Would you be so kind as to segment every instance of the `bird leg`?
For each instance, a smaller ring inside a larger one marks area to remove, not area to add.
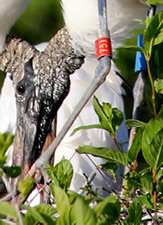
[[[98,1],[99,11],[99,19],[100,27],[99,38],[96,42],[96,55],[99,61],[95,72],[95,76],[91,83],[83,95],[79,102],[63,127],[55,139],[44,154],[42,154],[40,158],[36,161],[35,166],[36,168],[40,168],[43,172],[45,170],[46,166],[45,167],[45,162],[49,159],[57,147],[60,143],[71,126],[83,108],[94,93],[99,86],[104,82],[106,77],[110,71],[111,65],[111,56],[112,54],[111,49],[111,45],[109,36],[109,32],[107,28],[106,7],[106,2],[105,0],[99,1],[101,0]]]
[[[139,119],[140,110],[145,100],[146,79],[147,77],[147,66],[145,58],[143,53],[139,51],[136,55],[135,70],[138,74],[138,77],[134,85],[133,91],[133,95],[134,101],[132,115],[132,119]],[[130,149],[131,146],[136,134],[137,130],[137,128],[136,127],[132,127],[130,131],[130,133],[128,149]],[[150,19],[151,18],[153,17],[156,11],[156,5],[151,5],[147,13]],[[138,39],[137,43],[138,47],[144,47],[143,44],[143,34],[138,35]]]

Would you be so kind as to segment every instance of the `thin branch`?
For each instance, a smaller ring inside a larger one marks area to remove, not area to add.
[[[119,152],[123,152],[120,147],[116,139],[115,134],[115,133],[111,135],[114,142]]]
[[[150,66],[150,62],[147,58],[147,66],[148,74],[151,86],[152,90],[152,102],[154,117],[156,121],[157,119],[157,115],[155,101],[155,95],[154,84],[153,79],[151,73]]]
[[[12,197],[11,193],[6,194],[2,199],[1,197],[0,201],[9,201],[13,198]]]

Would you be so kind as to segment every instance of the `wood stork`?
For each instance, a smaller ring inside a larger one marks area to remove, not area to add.
[[[66,119],[71,113],[76,105],[88,84],[91,80],[95,70],[97,63],[95,56],[94,42],[97,37],[98,26],[97,3],[95,0],[62,0],[65,22],[70,35],[75,53],[80,56],[82,55],[86,56],[85,62],[83,66],[71,76],[71,87],[70,92],[64,103],[60,108],[58,112],[57,133],[62,128]],[[96,166],[84,155],[80,155],[75,152],[75,148],[81,145],[86,144],[97,146],[103,146],[115,148],[114,144],[109,135],[109,134],[104,131],[100,130],[82,131],[71,137],[69,135],[76,126],[97,123],[98,119],[94,113],[91,99],[87,104],[55,152],[55,164],[61,159],[63,155],[72,162],[74,169],[74,175],[71,186],[73,190],[79,191],[80,187],[84,185],[86,181],[84,174],[89,177],[95,170],[97,174],[92,182],[95,186],[99,187],[99,194],[105,194],[102,187],[108,188],[107,187],[106,181],[96,169]],[[111,0],[107,0],[108,10],[108,23],[111,34],[114,52],[116,47],[122,44],[125,39],[131,35],[130,33],[131,29],[135,28],[139,25],[135,21],[142,19],[146,13],[147,7],[143,4],[136,0],[119,0],[115,1]],[[110,102],[110,103],[124,112],[122,96],[123,90],[121,87],[121,79],[115,75],[114,70],[111,70],[111,72],[107,78],[105,83],[96,91],[95,95],[102,101]],[[127,131],[123,123],[118,132],[117,135],[118,142],[122,144],[127,142],[128,138]],[[25,117],[24,110],[25,105],[21,104],[18,98],[17,99],[19,109],[17,121],[21,118],[21,125],[26,126],[22,121]],[[26,65],[25,70],[29,73],[33,73],[32,69],[37,68],[33,61],[30,65]],[[97,166],[105,160],[91,156],[91,158]],[[38,137],[42,137],[41,133],[30,139],[31,143],[29,144],[36,144]],[[22,130],[26,130],[26,138],[30,137],[29,130],[24,127],[18,128],[17,132],[21,132]],[[32,129],[37,131],[40,120],[32,124],[33,128]],[[31,108],[31,123],[34,119],[38,120],[39,116],[34,118],[32,115],[34,115]],[[26,73],[23,69],[21,80],[19,77],[19,82],[24,79]],[[127,151],[127,145],[123,145],[123,150]],[[33,90],[31,88],[29,94],[30,95],[34,94]],[[52,78],[50,79],[48,88],[50,88]],[[34,100],[39,107],[37,102],[38,98]],[[122,167],[119,172],[124,172]],[[50,131],[50,123],[47,130]],[[18,79],[15,84],[18,85]],[[38,90],[35,94],[37,97]],[[31,85],[33,85],[33,81],[31,81]]]

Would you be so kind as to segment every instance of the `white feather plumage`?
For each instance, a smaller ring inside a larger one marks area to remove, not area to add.
[[[98,16],[98,0],[62,0],[63,12],[66,24],[73,40],[74,48],[78,50],[83,52],[87,55],[95,55],[95,50],[94,43],[98,36],[99,23]],[[147,7],[141,3],[137,0],[107,0],[107,13],[108,27],[110,31],[112,40],[113,48],[115,51],[115,48],[123,43],[125,39],[131,36],[131,29],[138,27],[138,20],[145,18]]]

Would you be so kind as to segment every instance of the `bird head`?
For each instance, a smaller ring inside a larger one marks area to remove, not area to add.
[[[51,136],[52,126],[52,122],[56,116],[57,110],[58,110],[69,91],[70,83],[69,75],[81,66],[84,61],[84,57],[75,54],[71,44],[71,40],[65,27],[63,29],[56,34],[50,41],[46,49],[41,53],[22,40],[12,39],[0,59],[1,64],[0,68],[4,69],[12,74],[13,85],[15,92],[17,112],[17,123],[16,134],[14,144],[13,164],[21,166],[23,171],[23,177],[27,174],[31,166],[42,153],[47,137]]]
[[[28,172],[31,166],[40,155],[47,137],[51,133],[52,127],[52,122],[56,115],[58,109],[68,92],[70,83],[68,76],[66,82],[68,86],[64,87],[60,86],[60,91],[63,92],[63,98],[62,95],[58,97],[53,96],[55,82],[55,78],[53,79],[49,74],[48,84],[46,78],[39,76],[41,74],[35,74],[35,70],[33,67],[34,59],[30,59],[25,65],[23,70],[21,74],[21,78],[15,82],[15,92],[17,112],[17,125],[15,141],[14,146],[14,151],[13,160],[14,164],[22,165],[23,170],[25,175]]]

